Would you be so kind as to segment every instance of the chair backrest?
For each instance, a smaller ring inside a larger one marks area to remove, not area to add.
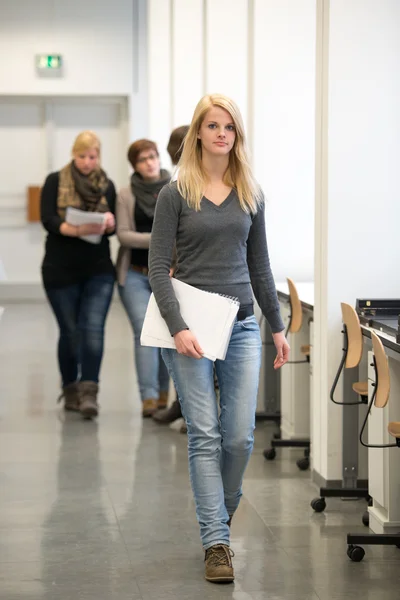
[[[358,366],[361,360],[363,347],[362,334],[359,318],[354,308],[350,305],[345,303],[341,303],[342,317],[342,321],[346,326],[348,343],[348,347],[345,365],[346,368],[352,368]]]
[[[289,278],[287,278],[289,289],[290,300],[291,308],[291,319],[290,326],[288,331],[291,333],[296,333],[300,330],[302,325],[303,313],[301,304],[296,287],[293,281]]]
[[[385,352],[383,345],[379,337],[371,330],[371,335],[374,355],[375,359],[375,363],[377,383],[375,398],[374,403],[377,408],[384,408],[389,400],[390,388],[390,379],[388,359]]]

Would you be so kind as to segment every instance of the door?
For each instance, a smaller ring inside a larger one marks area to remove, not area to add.
[[[11,227],[24,226],[26,222],[26,188],[30,185],[36,185],[42,182],[46,169],[46,142],[44,132],[44,115],[43,104],[38,100],[23,100],[11,99],[0,100],[0,162],[2,175],[0,179],[0,227]]]

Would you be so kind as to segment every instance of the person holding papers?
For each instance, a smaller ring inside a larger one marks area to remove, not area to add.
[[[131,186],[120,190],[117,200],[117,235],[121,245],[119,249],[117,263],[118,290],[132,327],[134,335],[135,359],[137,375],[142,405],[142,417],[149,418],[159,409],[163,409],[167,406],[170,377],[159,348],[141,347],[140,337],[147,306],[151,293],[148,275],[148,252],[157,197],[162,187],[170,181],[170,172],[161,169],[159,154],[156,144],[150,140],[142,139],[132,143],[128,150],[128,159],[134,171],[131,177]]]
[[[85,131],[77,136],[72,149],[72,161],[58,172],[51,173],[47,178],[41,191],[41,221],[48,233],[42,267],[42,277],[45,290],[59,326],[58,359],[62,382],[62,394],[65,410],[79,411],[86,420],[98,415],[98,406],[97,402],[99,374],[103,353],[104,327],[112,296],[115,279],[115,271],[111,260],[108,236],[115,232],[114,216],[116,195],[114,185],[100,166],[100,141],[92,131]],[[82,224],[70,224],[67,212],[73,208],[76,215],[82,214]],[[93,214],[92,223],[87,213]],[[92,239],[96,243],[90,243],[85,239]]]
[[[253,312],[253,292],[272,330],[277,353],[274,368],[279,368],[288,361],[290,348],[286,340],[267,249],[263,195],[252,174],[247,154],[243,122],[238,108],[232,100],[222,95],[207,95],[197,104],[179,165],[178,181],[164,187],[158,198],[152,232],[150,251],[150,283],[159,309],[177,349],[164,348],[162,352],[176,388],[188,429],[189,466],[202,542],[205,552],[205,578],[212,582],[228,582],[234,579],[230,541],[230,524],[242,494],[242,479],[253,447],[257,393],[261,356],[261,341],[259,327]],[[215,398],[213,374],[213,361],[203,357],[203,350],[182,316],[169,273],[172,255],[176,243],[177,260],[174,278],[201,290],[236,298],[240,305],[224,359],[216,359],[215,364],[220,390],[220,416]]]

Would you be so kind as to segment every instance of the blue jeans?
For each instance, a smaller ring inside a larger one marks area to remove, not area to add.
[[[212,361],[205,358],[199,360],[186,357],[171,349],[163,349],[163,356],[174,382],[188,429],[189,471],[204,550],[216,544],[229,544],[229,534],[228,519],[238,507],[242,493],[242,482],[244,473],[253,448],[256,406],[261,358],[261,340],[259,328],[256,318],[252,316],[235,323],[225,360],[217,360],[215,364],[220,391],[220,416],[215,397]]]
[[[169,386],[169,374],[161,355],[160,349],[156,348],[140,346],[140,337],[147,308],[151,293],[151,289],[148,276],[129,269],[124,286],[118,286],[121,299],[131,323],[134,335],[134,348],[136,368],[140,392],[141,400],[152,399],[158,400],[160,392],[168,392]]]
[[[60,335],[58,345],[58,359],[62,380],[62,385],[65,386],[78,380],[98,382],[101,363],[103,355],[105,322],[111,301],[114,285],[114,276],[110,274],[102,274],[91,277],[82,283],[58,288],[45,287],[45,291],[58,323],[60,330]]]

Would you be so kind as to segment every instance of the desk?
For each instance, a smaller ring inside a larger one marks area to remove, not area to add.
[[[398,319],[391,317],[365,317],[361,315],[359,316],[362,332],[364,337],[364,341],[368,344],[367,340],[371,338],[371,329],[380,337],[387,353],[389,355],[395,360],[400,361],[400,346],[398,328]]]
[[[279,424],[281,418],[281,409],[280,373],[273,370],[273,362],[276,355],[276,351],[270,329],[265,319],[263,319],[261,311],[255,302],[255,314],[260,325],[263,348],[263,353],[257,402],[256,415],[257,419],[265,419],[274,421]],[[297,284],[298,289],[303,306],[307,310],[313,310],[314,286],[313,282]],[[278,297],[283,305],[288,306],[289,298],[288,286],[287,282],[276,283]],[[309,341],[304,342],[308,345]],[[285,369],[289,369],[288,365]]]
[[[369,508],[369,526],[374,533],[397,533],[400,529],[400,448],[383,449],[371,448],[368,450],[369,480],[369,492],[373,500],[373,506]],[[368,423],[368,444],[382,444],[395,443],[388,433],[387,428],[389,421],[400,421],[400,345],[397,341],[397,319],[381,317],[364,317],[360,315],[360,321],[366,347],[371,348],[371,329],[380,337],[388,357],[390,373],[390,383],[391,387],[388,405],[383,409],[372,408]],[[372,350],[368,354],[368,369],[369,399],[371,399],[375,374],[371,366],[372,360]],[[392,335],[390,335],[390,320],[392,320]]]
[[[280,373],[281,421],[281,433],[283,439],[310,439],[310,411],[311,397],[310,374],[310,364],[304,364],[305,358],[301,351],[301,345],[310,345],[310,325],[313,316],[314,298],[314,282],[309,282],[295,283],[303,310],[303,319],[302,326],[299,332],[295,334],[288,334],[288,341],[291,347],[290,363],[284,366]],[[289,322],[290,314],[290,298],[287,282],[278,282],[276,286],[282,309],[282,315],[286,328]]]

